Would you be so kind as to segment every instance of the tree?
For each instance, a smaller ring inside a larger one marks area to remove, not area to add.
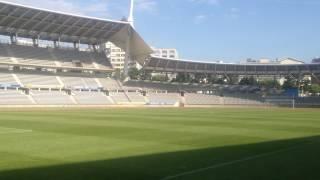
[[[174,82],[187,83],[191,81],[191,78],[189,74],[182,73],[178,73],[175,79],[171,81]]]
[[[273,88],[280,89],[281,87],[280,83],[276,80],[262,80],[264,81],[260,81],[258,82],[259,86],[261,86],[263,88]]]
[[[165,82],[168,80],[166,75],[158,74],[160,75],[156,75],[152,76],[152,81],[156,81]]]
[[[298,87],[297,82],[297,80],[289,76],[285,78],[287,79],[285,80],[283,85],[282,86],[283,89],[289,89],[296,88]]]
[[[248,77],[245,77],[240,80],[239,85],[257,85],[258,84],[256,79],[252,76]]]
[[[140,79],[143,80],[151,80],[152,77],[150,72],[143,69],[142,68],[139,72],[140,76]]]
[[[306,79],[304,79],[299,82],[300,90],[303,92],[310,92],[312,84],[310,80]]]
[[[136,67],[133,67],[129,69],[128,76],[131,78],[129,79],[138,80],[140,76],[140,72],[139,71]]]
[[[311,85],[309,92],[313,94],[317,94],[320,93],[320,85],[318,84],[315,84]]]

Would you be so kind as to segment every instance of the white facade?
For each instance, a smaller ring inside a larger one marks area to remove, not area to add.
[[[109,42],[107,43],[106,44],[106,49],[107,55],[109,59],[111,64],[112,64],[113,68],[117,69],[122,70],[124,69],[125,53],[125,51],[113,44],[114,43]]]
[[[285,59],[281,59],[279,62],[279,64],[289,65],[292,64],[306,64],[304,62],[293,58],[283,58]]]
[[[110,61],[110,62],[114,69],[123,70],[124,70],[124,66],[125,62],[126,54],[124,50],[118,47],[112,43],[111,42],[107,42],[109,43],[106,43],[106,53]],[[141,69],[142,67],[139,63],[135,62],[131,61],[133,62],[129,62],[129,68],[134,67]]]
[[[176,49],[170,48],[154,48],[154,54],[152,55],[159,57],[165,58],[169,58],[178,59],[179,57],[178,51]]]

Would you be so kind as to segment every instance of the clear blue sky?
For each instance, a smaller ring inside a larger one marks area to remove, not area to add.
[[[292,57],[307,61],[309,61],[313,58],[320,55],[320,0],[137,0],[135,14],[135,25],[137,30],[151,46],[160,47],[177,48],[182,58],[202,60],[222,60],[228,62],[236,62],[248,58],[271,58]],[[124,16],[127,16],[129,0],[12,0],[8,1],[12,1],[46,8],[106,18],[119,19]]]

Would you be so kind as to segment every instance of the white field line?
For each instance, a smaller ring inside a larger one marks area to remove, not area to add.
[[[286,148],[278,150],[260,154],[252,156],[247,157],[245,158],[227,162],[214,165],[206,167],[193,170],[184,172],[174,175],[168,176],[164,178],[160,179],[163,180],[170,180],[185,176],[191,175],[209,170],[215,169],[227,166],[248,161],[262,158],[285,152],[287,152],[302,147],[302,145],[307,145],[316,143],[320,143],[318,142],[312,141],[314,142],[310,142],[293,146]]]
[[[33,132],[32,130],[24,129],[13,128],[1,127],[0,125],[0,134],[18,134],[25,133],[29,133]],[[2,131],[3,130],[5,131]]]

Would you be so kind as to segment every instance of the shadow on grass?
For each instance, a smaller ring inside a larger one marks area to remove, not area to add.
[[[306,138],[292,139],[244,145],[211,148],[167,153],[115,159],[61,165],[4,171],[0,171],[0,179],[3,180],[119,180],[159,180],[166,177],[207,167],[228,162],[233,162],[220,167],[207,169],[208,170],[188,174],[184,176],[173,178],[174,179],[190,179],[201,180],[205,179],[232,180],[237,180],[242,179],[247,180],[251,179],[268,180],[309,180],[320,179],[320,137],[308,137]],[[256,158],[248,158],[249,157],[258,157]]]

